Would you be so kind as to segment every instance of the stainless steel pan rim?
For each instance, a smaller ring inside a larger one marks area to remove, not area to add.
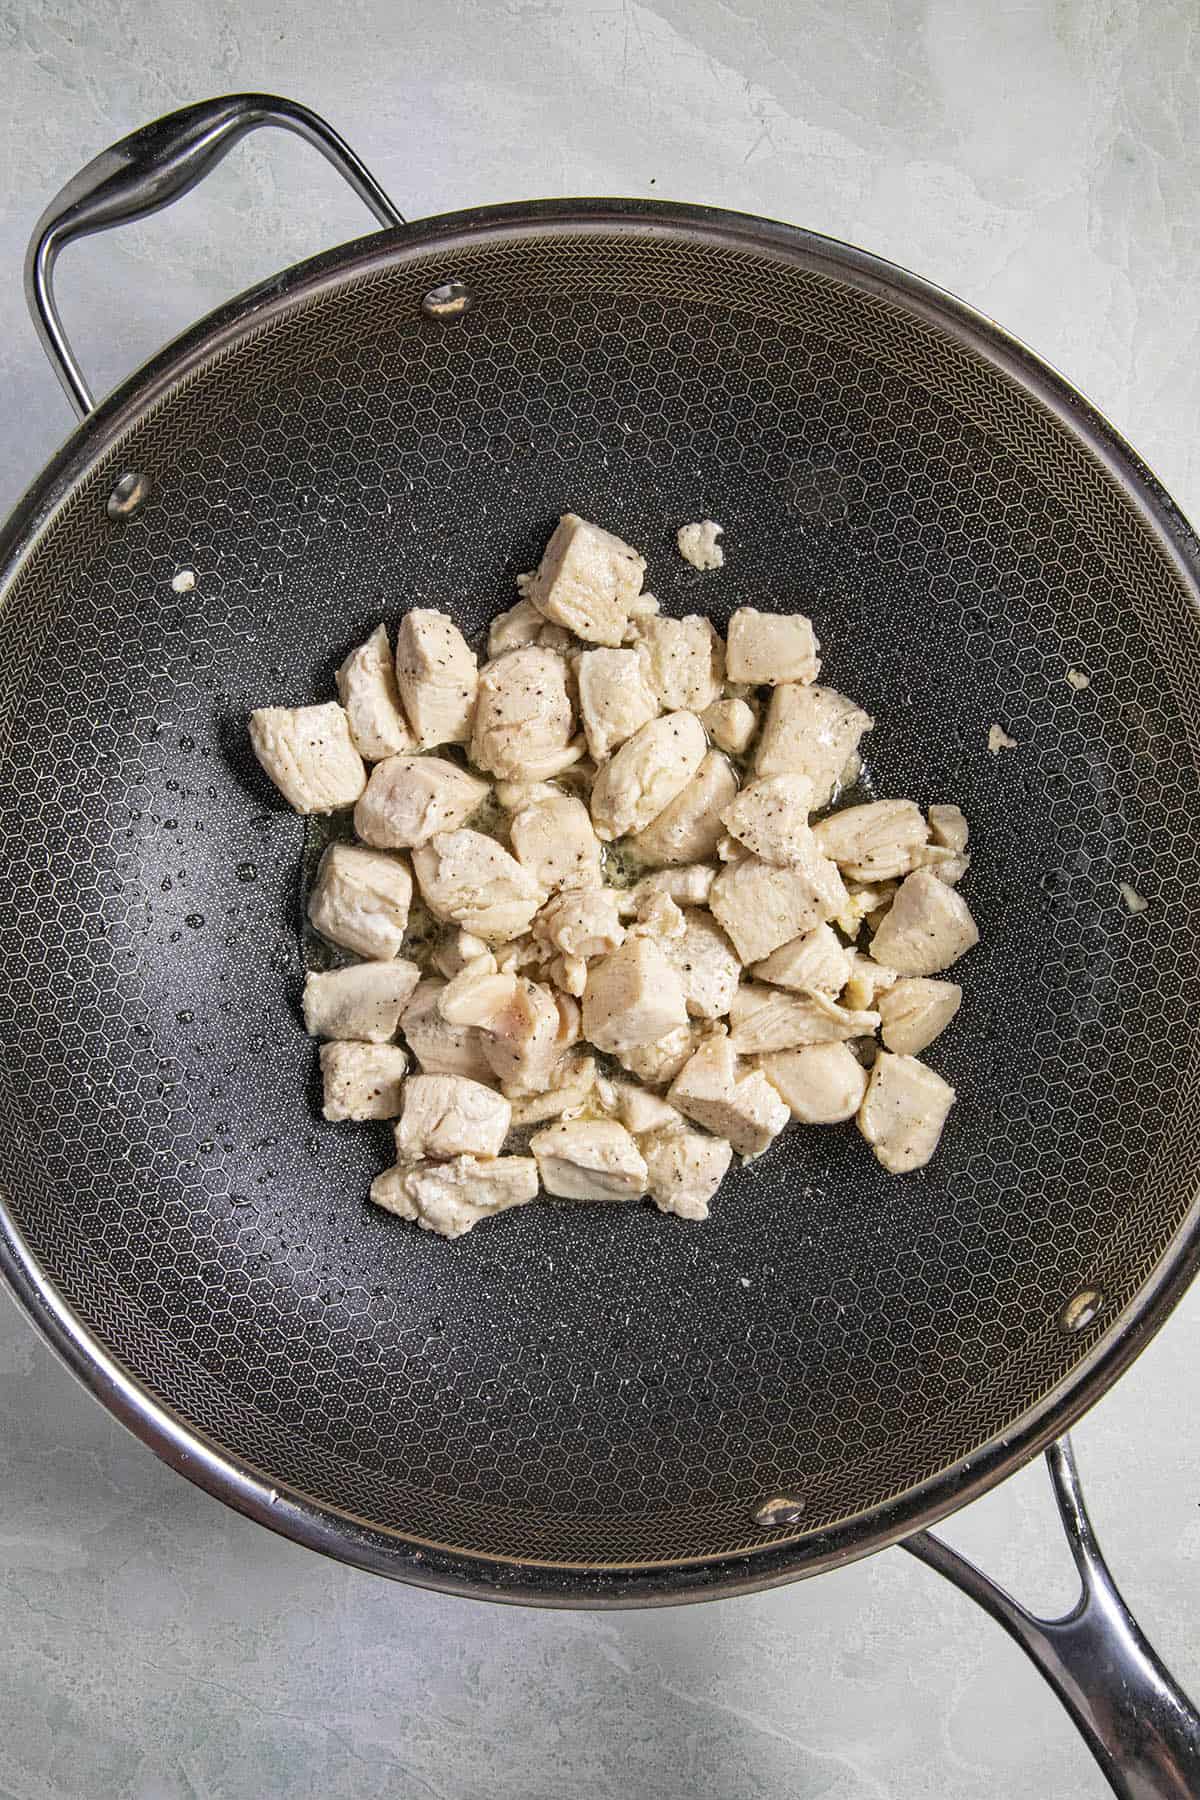
[[[70,1368],[142,1440],[198,1485],[282,1534],[370,1570],[450,1592],[549,1605],[623,1606],[680,1602],[752,1591],[823,1570],[890,1544],[954,1511],[1036,1454],[1094,1402],[1159,1328],[1190,1281],[1200,1258],[1200,1198],[1146,1288],[1122,1315],[1094,1325],[1089,1355],[1020,1424],[896,1502],[816,1533],[802,1532],[744,1558],[602,1571],[460,1556],[376,1529],[299,1494],[279,1490],[260,1472],[219,1450],[168,1412],[106,1353],[41,1275],[6,1207],[0,1206],[0,1264],[15,1293]],[[923,279],[851,246],[790,226],[736,214],[663,203],[584,199],[539,202],[465,211],[379,233],[299,264],[201,321],[128,380],[80,426],[18,507],[0,539],[0,589],[4,588],[63,500],[87,473],[110,459],[116,475],[122,438],[189,374],[280,316],[383,267],[436,253],[452,281],[459,252],[486,243],[535,235],[626,234],[762,250],[829,273],[903,305],[986,356],[1052,411],[1121,485],[1194,596],[1200,579],[1200,545],[1159,485],[1109,424],[1064,379],[991,321]]]

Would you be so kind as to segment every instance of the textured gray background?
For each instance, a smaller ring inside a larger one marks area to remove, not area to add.
[[[9,505],[64,434],[70,418],[23,317],[18,270],[31,221],[57,185],[102,145],[172,105],[233,88],[272,88],[309,102],[343,129],[411,217],[475,202],[572,191],[661,195],[774,214],[865,244],[951,287],[1039,348],[1116,420],[1191,515],[1200,515],[1196,102],[1200,49],[1192,0],[1010,0],[1003,8],[952,0],[719,0],[577,5],[548,0],[275,6],[155,0],[0,0],[5,105],[0,131],[0,501]],[[468,1800],[668,1800],[699,1794],[734,1800],[1038,1796],[1040,1800],[1095,1800],[1108,1791],[1035,1675],[989,1622],[898,1551],[789,1591],[699,1609],[592,1617],[487,1609],[379,1584],[269,1537],[171,1476],[83,1396],[0,1299],[0,1795],[6,1800],[346,1799],[371,1794]],[[323,165],[293,142],[257,140],[170,214],[63,258],[66,319],[100,388],[229,292],[362,227],[362,216]],[[1200,1526],[1193,1374],[1200,1294],[1076,1435],[1098,1526],[1126,1591],[1183,1681],[1200,1689]],[[1041,1605],[1064,1602],[1070,1588],[1040,1470],[1030,1470],[956,1521],[947,1534]]]

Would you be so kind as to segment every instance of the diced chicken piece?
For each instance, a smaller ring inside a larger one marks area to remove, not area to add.
[[[870,886],[852,882],[847,885],[845,903],[833,916],[833,921],[847,938],[855,939],[865,921],[873,928],[878,925],[880,917],[890,905],[898,889],[898,883],[888,882]]]
[[[690,907],[684,914],[683,936],[662,942],[662,948],[681,978],[688,1015],[715,1020],[728,1013],[738,986],[741,966],[726,936],[707,911]]]
[[[559,792],[521,808],[511,818],[510,837],[514,854],[542,888],[551,892],[561,889],[597,889],[602,882],[601,849],[586,806],[576,797]]]
[[[557,796],[562,790],[550,780],[532,781],[502,781],[495,784],[493,790],[496,801],[507,812],[516,812],[539,801]]]
[[[424,844],[439,832],[456,830],[481,805],[488,793],[488,785],[451,762],[429,755],[394,755],[375,765],[366,789],[355,808],[355,831],[369,845],[384,849],[409,848]]]
[[[477,1027],[481,1031],[483,1055],[511,1098],[541,1091],[579,1034],[579,1009],[570,998],[518,974],[489,971],[483,958],[480,965],[470,965],[446,987],[439,1002],[443,1018],[453,1025]]]
[[[544,1187],[553,1195],[580,1200],[619,1201],[637,1199],[647,1191],[647,1168],[636,1142],[626,1129],[611,1119],[577,1120],[559,1122],[534,1135],[530,1142]]]
[[[561,955],[551,959],[545,966],[545,973],[552,983],[574,998],[581,999],[586,989],[587,963],[583,958]]]
[[[532,601],[526,598],[520,600],[514,607],[497,615],[492,621],[489,629],[488,654],[490,658],[497,658],[509,650],[521,648],[536,642],[544,624],[542,615]]]
[[[757,779],[744,787],[724,810],[722,820],[727,830],[750,851],[762,860],[778,866],[787,866],[810,859],[816,847],[808,823],[812,802],[812,784],[803,775],[791,774]]]
[[[659,615],[642,622],[638,651],[649,684],[665,711],[683,710],[700,713],[721,696],[724,680],[724,647],[708,618],[698,615],[676,618]]]
[[[681,977],[656,942],[644,936],[630,936],[621,947],[590,966],[583,1004],[583,1035],[599,1049],[620,1055],[645,1044],[655,1044],[686,1023],[687,1013]]]
[[[929,833],[925,820],[916,803],[906,800],[883,800],[847,808],[819,822],[812,831],[822,851],[839,865],[845,877],[869,883],[904,876],[918,865]]]
[[[689,783],[707,754],[707,741],[698,717],[689,712],[676,712],[651,720],[622,745],[599,771],[591,796],[591,812],[597,835],[605,841],[645,830]]]
[[[708,1217],[709,1203],[716,1194],[732,1160],[732,1146],[722,1139],[690,1131],[666,1130],[642,1137],[638,1142],[647,1167],[648,1190],[659,1211],[699,1222]]]
[[[368,762],[376,762],[413,748],[414,738],[402,711],[395,673],[393,657],[386,627],[381,623],[367,640],[348,655],[337,672],[336,680],[340,699],[347,716],[351,737],[360,755]]]
[[[916,1056],[938,1037],[954,1018],[961,1004],[962,989],[954,983],[918,977],[906,977],[899,980],[880,997],[878,1008],[882,1022],[881,1038],[889,1050],[907,1056]]]
[[[786,1049],[798,1046],[875,1035],[881,1016],[875,1011],[851,1011],[836,1004],[828,995],[817,993],[806,995],[789,993],[765,984],[749,983],[738,988],[730,1010],[730,1042],[737,1054],[746,1055]]]
[[[623,540],[569,512],[561,517],[526,593],[547,620],[566,628],[580,638],[612,647],[621,645],[632,605],[642,589],[645,560]]]
[[[753,706],[744,699],[733,697],[718,700],[703,710],[701,720],[712,741],[721,749],[732,755],[742,755],[747,749],[757,728],[758,716]]]
[[[560,769],[573,732],[573,714],[566,681],[566,666],[562,658],[547,648],[532,646],[512,651],[485,665],[480,674],[471,742],[471,759],[476,765],[505,780],[545,780]]]
[[[806,775],[812,784],[812,808],[820,809],[831,802],[850,757],[856,753],[861,736],[874,725],[869,715],[844,696],[829,688],[789,683],[774,689],[756,754],[755,769],[759,777],[790,773]]]
[[[545,1092],[514,1100],[512,1106],[512,1127],[525,1127],[581,1109],[588,1101],[596,1085],[596,1067],[594,1058],[586,1051],[565,1057],[549,1078],[551,1084]]]
[[[389,960],[397,956],[403,943],[412,897],[412,879],[406,864],[394,856],[345,844],[332,844],[324,851],[307,909],[311,925],[328,940],[363,957],[378,960]]]
[[[400,1114],[407,1060],[404,1050],[391,1044],[332,1041],[322,1045],[319,1055],[324,1087],[323,1114],[328,1121],[390,1119]]]
[[[300,815],[324,813],[354,805],[366,785],[367,770],[353,742],[346,713],[336,701],[324,704],[293,708],[267,707],[250,713],[249,736],[257,760],[290,805]]]
[[[454,622],[446,615],[436,610],[419,608],[410,611],[402,618],[397,635],[396,678],[404,710],[420,748],[431,749],[442,745],[469,742],[478,680],[477,661]]]
[[[306,1030],[314,1037],[382,1044],[393,1039],[399,1027],[400,1018],[421,977],[417,964],[400,958],[390,961],[373,961],[325,973],[311,972],[306,976],[303,994],[303,1011]]]
[[[636,1083],[624,1081],[610,1082],[612,1107],[623,1126],[637,1137],[652,1132],[684,1129],[685,1122],[681,1113],[662,1098]]]
[[[727,760],[721,752],[711,751],[704,757],[695,776],[649,825],[632,839],[633,847],[641,860],[650,864],[693,863],[712,856],[722,832],[722,814],[737,793],[737,780]]]
[[[658,715],[660,708],[658,697],[649,684],[637,651],[630,649],[599,649],[583,652],[578,665],[579,706],[589,753],[598,764],[643,726]]]
[[[628,643],[635,641],[645,620],[660,611],[660,601],[652,594],[643,590],[630,604],[628,624],[623,642]]]
[[[569,890],[550,900],[537,915],[533,927],[534,936],[568,956],[582,958],[604,955],[618,948],[624,941],[625,929],[620,920],[617,893],[611,888],[597,887],[585,890]]]
[[[927,866],[944,883],[953,886],[966,874],[971,860],[967,850],[969,832],[968,823],[961,809],[955,805],[931,805],[928,810],[931,841],[923,853],[921,866]]]
[[[438,970],[448,980],[453,978],[469,963],[489,953],[488,946],[483,940],[460,928],[453,931],[440,941],[433,954],[433,961]]]
[[[455,922],[490,943],[505,941],[522,935],[546,897],[545,891],[522,865],[491,838],[469,828],[439,834],[413,852],[413,866],[423,898],[436,919]]]
[[[711,519],[684,524],[676,533],[677,548],[683,559],[700,571],[709,571],[722,567],[724,563],[724,550],[716,540],[723,531],[723,527]]]
[[[715,1036],[702,1044],[673,1082],[667,1098],[689,1118],[730,1143],[742,1156],[754,1156],[764,1150],[789,1121],[788,1108],[760,1071],[743,1072],[728,1038]]]
[[[883,1167],[894,1175],[909,1172],[927,1164],[937,1147],[947,1117],[956,1097],[952,1087],[914,1057],[884,1051],[877,1056],[858,1115],[859,1128]]]
[[[750,854],[746,847],[730,834],[723,834],[717,843],[716,852],[719,861],[726,864],[737,862],[746,859]]]
[[[919,869],[905,879],[871,943],[871,957],[903,975],[930,976],[946,970],[978,942],[979,932],[966,904],[956,890],[941,881],[930,871]]]
[[[554,652],[565,660],[574,649],[576,641],[573,634],[564,627],[543,621],[537,640],[539,645]]]
[[[968,853],[953,851],[943,846],[931,843],[925,845],[918,855],[914,866],[927,869],[948,886],[955,886],[969,870],[971,859]]]
[[[668,894],[651,891],[638,899],[635,911],[635,922],[628,927],[627,937],[645,937],[653,939],[664,949],[668,941],[682,939],[685,934],[686,924],[682,911]]]
[[[399,1165],[375,1178],[369,1194],[375,1204],[446,1238],[456,1238],[466,1234],[482,1220],[538,1198],[538,1167],[532,1158],[515,1156],[484,1160],[466,1154],[448,1162]]]
[[[828,924],[822,924],[780,946],[764,960],[755,964],[750,972],[758,979],[792,991],[839,995],[851,975],[851,957]]]
[[[807,684],[814,682],[820,669],[819,646],[810,620],[802,614],[765,613],[749,607],[740,607],[731,616],[727,634],[727,674],[731,682],[753,685],[794,683]]]
[[[847,899],[836,865],[816,854],[804,864],[786,868],[771,866],[750,855],[725,867],[714,882],[709,897],[709,907],[727,933],[743,963],[761,962],[775,949],[837,914]]]
[[[485,1082],[493,1081],[493,1071],[484,1053],[482,1033],[473,1027],[452,1025],[441,1016],[440,1001],[448,983],[435,978],[429,978],[420,982],[402,1016],[401,1027],[415,1059],[425,1074],[455,1074]]]
[[[876,1007],[879,996],[894,985],[898,978],[895,971],[852,948],[847,954],[848,970],[845,983],[840,995],[840,1003],[851,1010]]]
[[[413,1162],[470,1154],[481,1157],[498,1157],[511,1125],[511,1104],[493,1088],[460,1075],[413,1075],[405,1083],[402,1114],[394,1132],[398,1162]]]
[[[707,862],[675,867],[667,867],[646,876],[631,890],[620,896],[621,904],[627,901],[632,910],[636,910],[645,895],[655,892],[665,893],[680,906],[706,904],[716,872]]]
[[[802,1048],[766,1054],[759,1058],[758,1067],[787,1104],[793,1120],[810,1125],[839,1123],[853,1117],[861,1104],[867,1085],[867,1073],[845,1042],[815,1044]]]
[[[684,1025],[651,1043],[637,1046],[617,1054],[616,1059],[627,1072],[650,1086],[664,1086],[678,1076],[698,1047],[700,1041],[699,1032],[694,1028]]]

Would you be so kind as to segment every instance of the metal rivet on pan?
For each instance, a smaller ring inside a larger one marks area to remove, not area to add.
[[[770,1498],[754,1509],[753,1516],[755,1523],[765,1528],[775,1528],[799,1523],[805,1511],[805,1502],[796,1496],[781,1495]]]
[[[1065,1332],[1077,1332],[1083,1330],[1096,1319],[1103,1307],[1105,1298],[1101,1289],[1087,1288],[1078,1293],[1063,1306],[1059,1315],[1059,1327]]]
[[[439,319],[452,319],[462,316],[470,307],[472,302],[470,292],[462,282],[452,281],[433,288],[424,295],[421,303],[423,312],[428,316]]]
[[[143,505],[150,493],[150,483],[147,476],[128,470],[119,477],[106,502],[106,512],[111,519],[123,520],[133,516]]]

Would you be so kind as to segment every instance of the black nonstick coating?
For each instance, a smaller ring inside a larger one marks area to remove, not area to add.
[[[396,1555],[536,1563],[551,1594],[606,1570],[713,1562],[788,1546],[793,1571],[828,1531],[849,1548],[931,1485],[1078,1404],[1167,1266],[1180,1259],[1197,1178],[1200,859],[1197,705],[1200,648],[1188,539],[1120,446],[1032,361],[915,283],[814,239],[670,213],[572,219],[563,209],[385,238],[267,297],[112,407],[13,527],[0,635],[1,1154],[10,1273],[20,1254],[117,1367],[189,1435],[324,1520],[327,1546],[351,1556],[356,1532]],[[957,1020],[927,1055],[960,1096],[936,1160],[918,1175],[887,1178],[852,1126],[794,1132],[725,1184],[704,1227],[635,1207],[537,1203],[449,1245],[367,1206],[390,1130],[323,1123],[297,1004],[305,956],[299,897],[307,834],[258,772],[245,737],[250,707],[331,697],[334,666],[374,625],[418,604],[445,608],[477,638],[569,506],[641,547],[666,612],[705,611],[720,628],[738,604],[811,612],[824,648],[824,676],[876,716],[865,759],[876,792],[965,807],[975,860],[962,890],[981,926]],[[725,570],[698,577],[673,551],[675,526],[708,515],[725,526]],[[124,469],[149,477],[151,496],[134,517],[113,521],[104,500]],[[465,317],[427,318],[421,294],[451,276],[472,291]],[[777,1492],[798,1498],[802,1522],[766,1529],[753,1513]],[[1089,1288],[1101,1294],[1095,1321],[1067,1330],[1062,1309]],[[989,754],[993,722],[1018,748]]]

